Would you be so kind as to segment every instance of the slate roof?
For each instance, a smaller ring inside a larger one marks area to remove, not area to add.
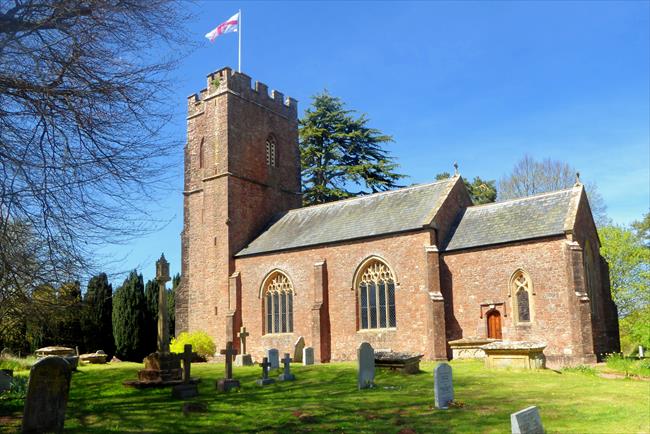
[[[458,218],[443,250],[448,251],[470,248],[563,234],[568,230],[572,229],[578,202],[583,187],[579,186],[569,189],[485,205],[468,207]]]
[[[235,256],[243,256],[316,245],[419,229],[430,224],[454,184],[460,178],[452,178],[431,183],[334,202],[291,210],[282,215],[246,247]]]

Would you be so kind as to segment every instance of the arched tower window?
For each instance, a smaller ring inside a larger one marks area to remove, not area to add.
[[[204,166],[204,138],[202,138],[199,147],[199,168],[203,168]]]
[[[263,290],[265,309],[265,329],[266,333],[289,333],[293,332],[293,287],[288,277],[280,271],[276,271],[267,278],[264,285]]]
[[[524,270],[518,270],[512,275],[510,284],[511,290],[511,296],[513,300],[513,311],[515,315],[515,319],[517,323],[530,323],[533,319],[532,299],[533,293],[532,286],[532,282],[529,275]]]
[[[359,314],[359,325],[360,329],[370,329],[396,327],[395,290],[396,285],[393,273],[389,267],[383,262],[377,259],[373,259],[359,271],[356,286],[358,292]]]
[[[273,135],[269,135],[266,141],[266,160],[267,166],[272,167],[277,167],[276,153],[276,149],[277,141]]]

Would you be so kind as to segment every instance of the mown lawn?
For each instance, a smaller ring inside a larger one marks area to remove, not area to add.
[[[82,366],[73,377],[65,427],[68,432],[176,432],[180,433],[223,432],[300,432],[463,433],[510,433],[510,413],[534,404],[540,408],[543,423],[548,433],[650,433],[650,382],[626,379],[602,379],[588,372],[524,371],[486,371],[481,362],[471,361],[451,362],[454,370],[454,383],[457,407],[444,411],[433,408],[433,363],[422,363],[422,373],[408,376],[378,369],[375,389],[358,391],[356,387],[356,365],[352,363],[336,363],[305,367],[297,365],[291,366],[298,380],[259,388],[255,383],[262,370],[258,367],[235,368],[235,376],[243,383],[240,391],[222,395],[215,390],[215,380],[223,376],[223,364],[194,364],[192,374],[201,378],[200,396],[191,400],[206,404],[207,412],[182,415],[183,401],[172,400],[170,389],[139,390],[122,386],[122,380],[133,379],[141,365],[128,363],[100,366]],[[22,400],[0,401],[0,418],[6,431],[13,432],[19,427]],[[17,375],[28,375],[25,370]]]

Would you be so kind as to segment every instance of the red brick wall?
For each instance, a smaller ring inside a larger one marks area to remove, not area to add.
[[[396,351],[423,352],[427,347],[427,333],[426,305],[430,302],[426,286],[426,260],[424,248],[430,241],[430,234],[424,231],[416,233],[388,236],[329,246],[241,258],[236,259],[236,268],[241,273],[242,285],[242,316],[244,324],[250,332],[250,352],[256,358],[262,357],[264,349],[275,347],[282,352],[291,352],[293,343],[301,336],[305,337],[307,347],[312,345],[312,307],[314,303],[314,264],[325,260],[326,264],[332,360],[350,360],[356,358],[356,349],[361,342],[368,341],[376,348],[389,348]],[[357,310],[356,293],[352,288],[355,272],[360,264],[372,254],[384,258],[395,274],[399,284],[396,290],[396,304],[397,326],[394,331],[357,331]],[[266,275],[274,269],[280,269],[288,275],[294,285],[294,333],[264,335],[262,303],[260,292],[262,282]]]
[[[479,248],[442,254],[441,279],[446,303],[447,335],[450,340],[466,337],[488,337],[485,313],[489,308],[484,308],[482,319],[480,304],[485,303],[505,303],[497,308],[501,314],[503,340],[535,340],[547,342],[546,355],[559,357],[572,356],[582,352],[576,344],[576,339],[568,324],[576,319],[571,317],[569,303],[578,303],[570,287],[565,249],[567,240],[563,237],[558,237],[483,248]],[[530,325],[515,325],[512,311],[513,305],[509,290],[510,276],[518,269],[524,269],[531,277],[534,290],[531,307],[534,312],[534,319]]]

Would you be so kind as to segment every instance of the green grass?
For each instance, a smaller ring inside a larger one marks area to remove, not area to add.
[[[214,381],[223,376],[223,364],[194,364],[192,374],[201,378],[200,395],[192,401],[206,404],[207,412],[182,415],[182,401],[173,400],[169,389],[138,390],[121,386],[123,380],[134,379],[141,365],[130,363],[82,366],[73,377],[65,427],[68,432],[171,432],[178,433],[233,432],[293,433],[308,432],[379,432],[383,433],[414,432],[501,433],[510,432],[510,414],[531,405],[539,406],[543,423],[548,433],[627,433],[650,432],[650,382],[629,379],[604,379],[580,370],[552,371],[488,371],[477,361],[452,362],[457,407],[444,411],[433,408],[433,363],[421,363],[424,372],[416,375],[404,375],[378,369],[375,389],[358,391],[356,387],[356,367],[354,363],[336,363],[305,367],[291,366],[298,380],[260,388],[254,383],[262,371],[259,367],[235,368],[235,375],[242,383],[241,391],[222,394],[215,390]],[[0,401],[0,422],[18,424],[23,404],[21,400]]]
[[[606,361],[606,370],[625,374],[627,376],[635,376],[650,377],[650,358],[640,359],[633,357],[628,357],[615,353],[607,356]]]

